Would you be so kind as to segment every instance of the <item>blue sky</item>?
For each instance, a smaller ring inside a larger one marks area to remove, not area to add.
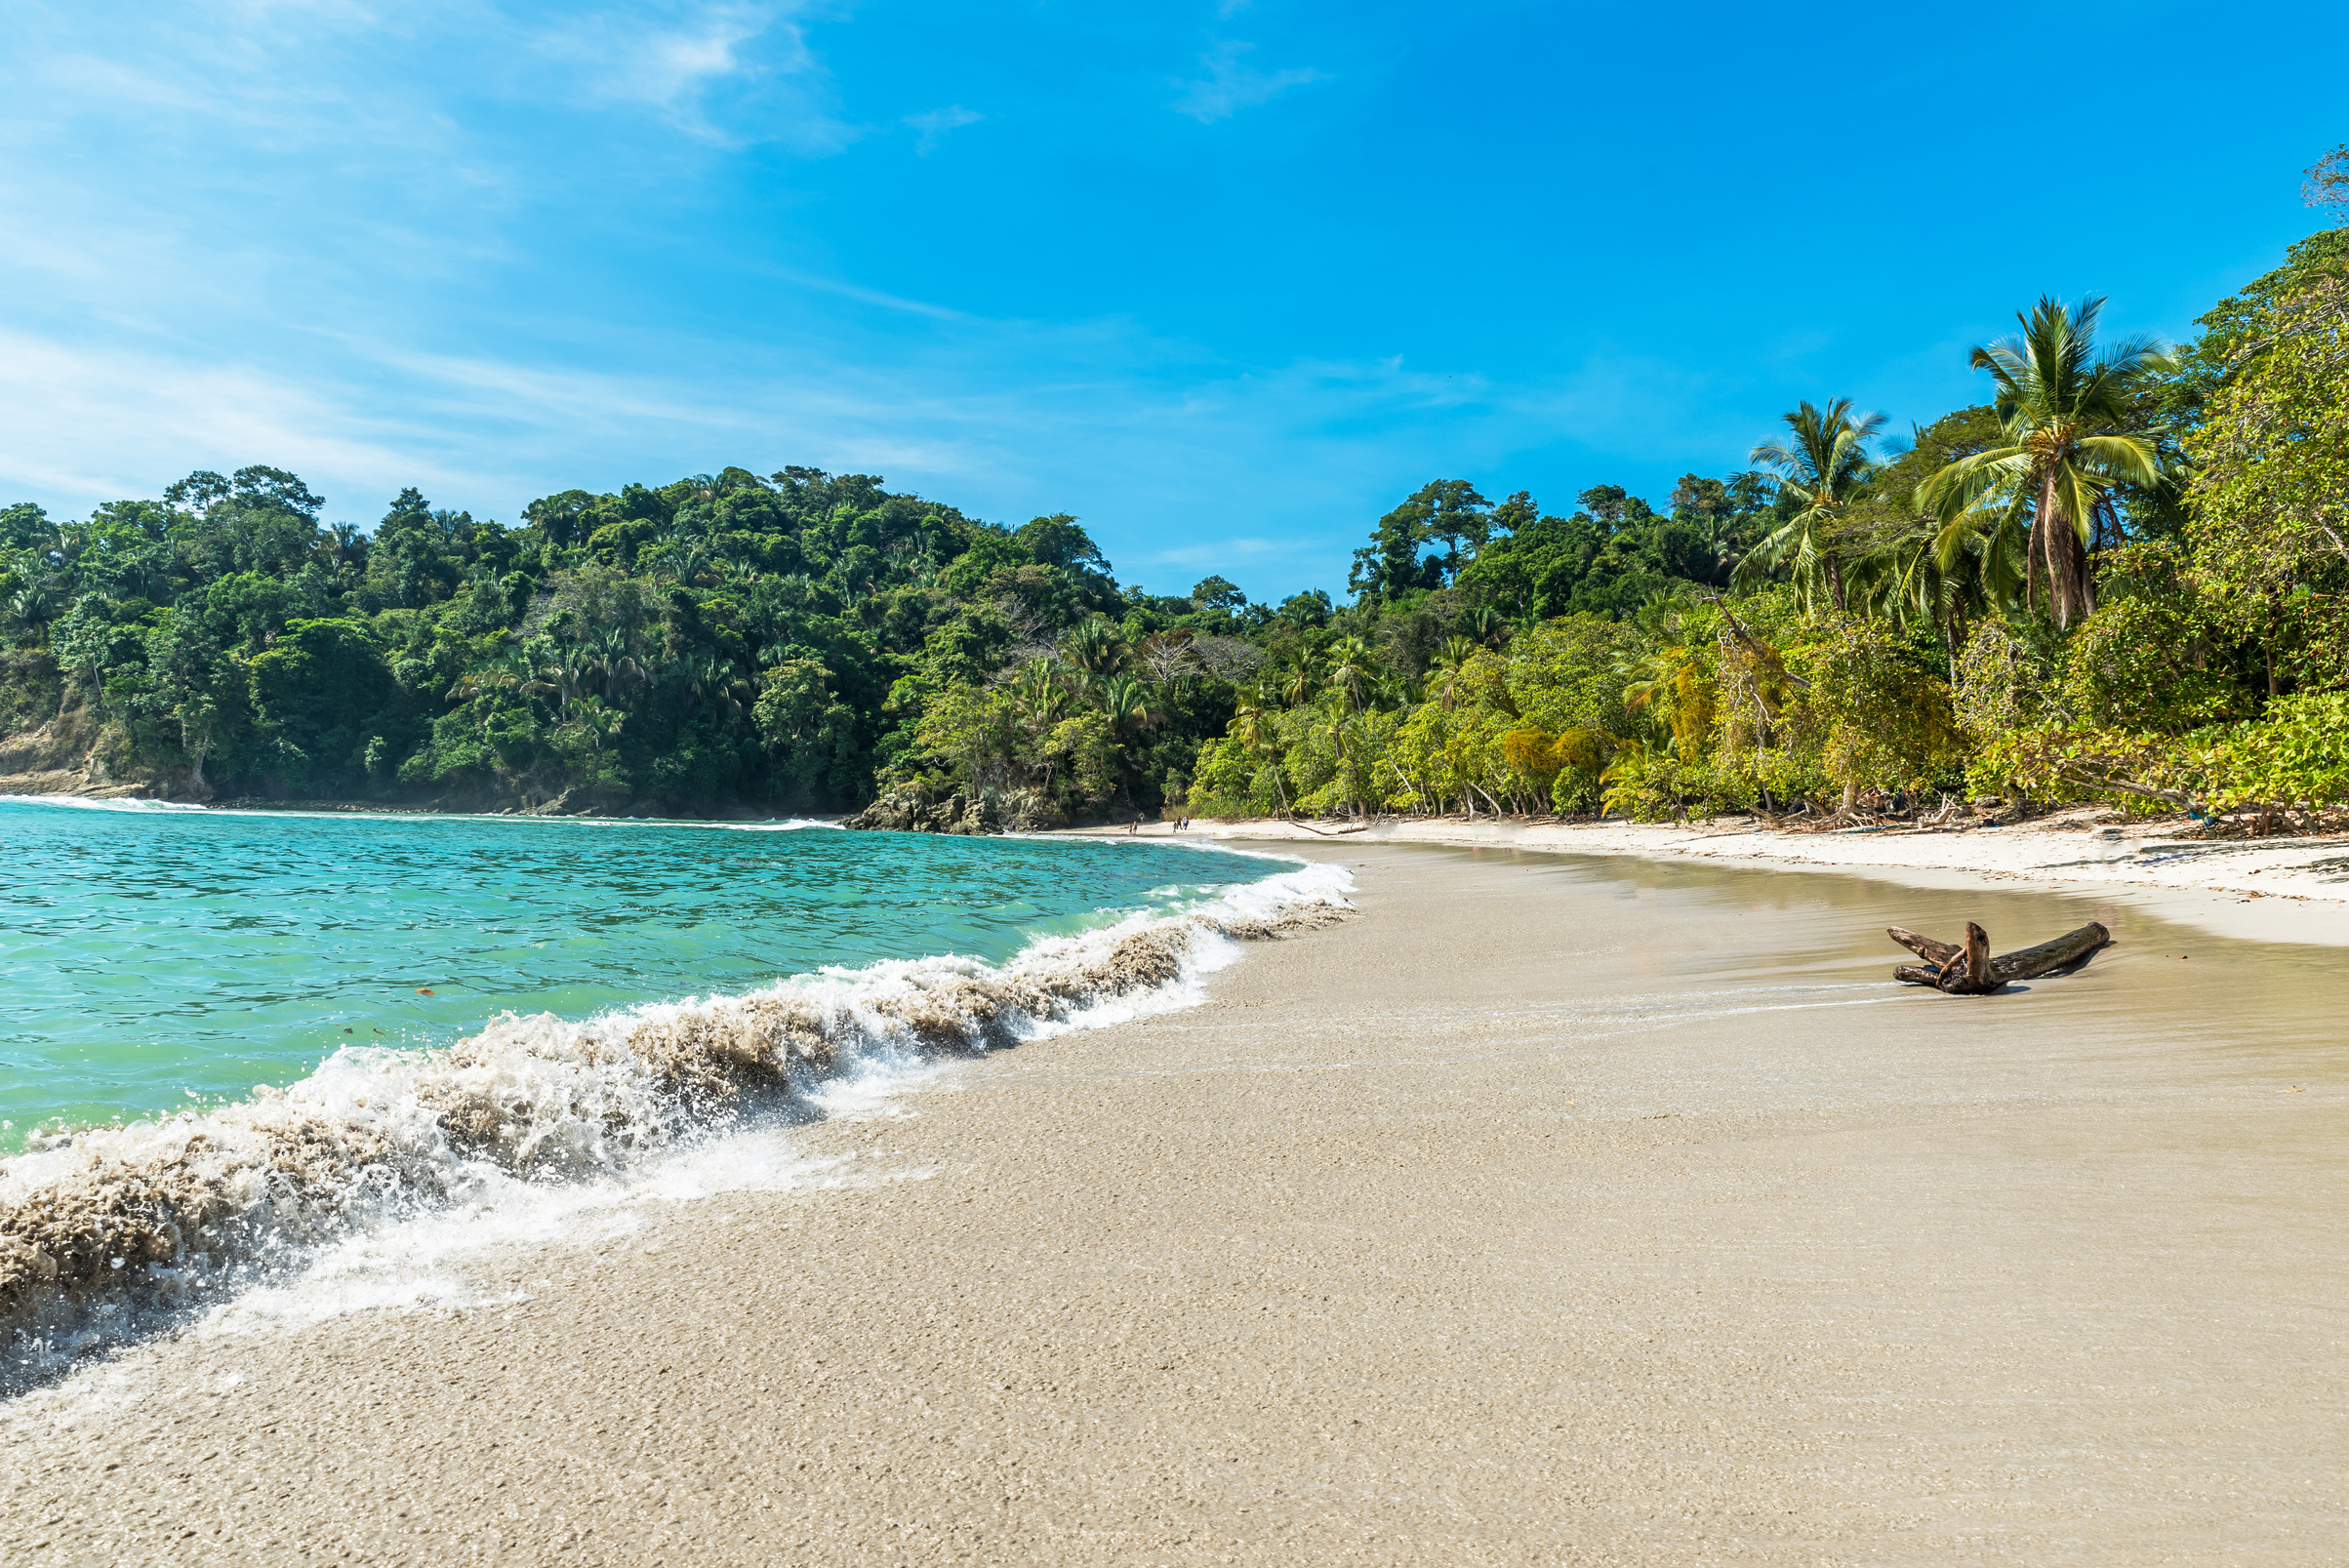
[[[2332,6],[2005,5],[1819,13],[1755,6],[1226,1],[1155,4],[651,4],[560,8],[448,0],[0,4],[9,90],[0,110],[0,494],[73,514],[208,466],[286,465],[329,497],[329,517],[370,523],[400,486],[510,522],[532,496],[743,465],[866,471],[998,522],[1063,509],[1082,516],[1125,579],[1172,592],[1218,569],[1259,597],[1343,583],[1348,554],[1396,499],[1436,476],[1534,493],[1554,511],[1590,484],[1620,483],[1660,503],[1681,471],[1728,472],[1795,399],[1851,395],[1905,427],[1977,396],[1963,356],[2043,291],[2108,294],[2112,326],[2170,335],[2317,224],[2298,199],[2299,170],[2349,133],[2332,67],[2348,28]]]

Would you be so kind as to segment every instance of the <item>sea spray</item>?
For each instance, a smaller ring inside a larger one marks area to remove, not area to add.
[[[515,1184],[553,1184],[616,1175],[762,1106],[791,1106],[835,1074],[985,1050],[1045,1031],[1117,1020],[1155,998],[1170,1001],[1241,941],[1274,939],[1344,917],[1344,872],[1308,866],[1230,891],[1197,912],[1170,917],[1133,916],[1103,931],[1037,942],[1003,966],[944,956],[822,971],[748,993],[631,1008],[585,1020],[502,1013],[477,1034],[431,1050],[346,1047],[294,1085],[204,1110],[81,1133],[0,1163],[0,1334],[20,1365],[104,1346],[290,1266],[356,1229],[495,1196]]]

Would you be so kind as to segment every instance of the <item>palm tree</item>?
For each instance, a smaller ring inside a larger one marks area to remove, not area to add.
[[[1301,706],[1313,698],[1318,677],[1318,656],[1309,652],[1300,653],[1279,688],[1279,694],[1289,706]]]
[[[40,633],[45,642],[47,625],[56,620],[60,611],[61,597],[52,582],[35,579],[22,584],[9,600],[9,613],[20,623]]]
[[[1102,706],[1115,736],[1121,738],[1133,731],[1151,727],[1163,715],[1150,686],[1129,674],[1119,673],[1108,677],[1101,685],[1099,694]]]
[[[1011,682],[1014,699],[1039,731],[1058,721],[1064,711],[1073,671],[1056,659],[1039,657],[1028,661]]]
[[[1357,635],[1339,639],[1329,650],[1330,664],[1327,672],[1330,684],[1345,695],[1350,711],[1359,712],[1380,678],[1377,657],[1367,642]]]
[[[2036,609],[2038,581],[2045,572],[2052,619],[2064,629],[2094,609],[2094,584],[2086,548],[2112,488],[2126,483],[2156,489],[2167,475],[2155,429],[2139,414],[2140,394],[2168,362],[2151,339],[2129,338],[2097,354],[2092,341],[2103,300],[2090,297],[2068,308],[2050,295],[2017,317],[2022,335],[1970,352],[1971,367],[1990,371],[1997,390],[1993,406],[2008,443],[1955,461],[1925,480],[1917,493],[1919,504],[1944,521],[1938,550],[1945,571],[1978,539],[1985,570],[2022,544],[2025,606]]]
[[[1228,733],[1251,754],[1270,761],[1284,818],[1292,815],[1285,791],[1285,784],[1280,763],[1280,749],[1277,733],[1271,714],[1257,700],[1246,699],[1237,707]]]
[[[1481,645],[1497,648],[1506,640],[1510,629],[1507,622],[1497,610],[1488,605],[1478,605],[1461,616],[1461,623],[1470,638]]]
[[[1104,617],[1094,615],[1071,629],[1062,639],[1061,652],[1067,661],[1087,675],[1097,678],[1111,674],[1121,668],[1125,660],[1125,648],[1116,628]]]
[[[1846,610],[1846,589],[1838,535],[1843,512],[1867,488],[1875,466],[1866,448],[1885,423],[1883,415],[1853,413],[1850,399],[1836,399],[1822,409],[1806,401],[1783,417],[1792,437],[1764,442],[1754,447],[1749,461],[1777,469],[1780,494],[1796,497],[1800,508],[1740,561],[1734,579],[1756,581],[1784,564],[1806,600],[1814,600],[1822,583],[1839,614]]]
[[[627,634],[616,628],[606,630],[601,639],[587,646],[594,670],[603,683],[605,700],[617,703],[630,687],[645,683],[647,676],[643,666],[630,651]]]
[[[2015,585],[1999,565],[1982,559],[1988,543],[1978,535],[1958,540],[1954,556],[1944,559],[1940,526],[1926,513],[1886,536],[1853,568],[1851,595],[1864,612],[1906,628],[1921,622],[1931,626],[1943,643],[1953,682],[1966,623],[1985,613],[1993,603],[2011,598]],[[1976,557],[1970,565],[1961,564],[1957,556]]]
[[[586,696],[577,700],[572,708],[573,721],[580,725],[588,738],[592,749],[599,751],[605,740],[624,726],[626,716],[593,696]]]
[[[1652,709],[1669,732],[1683,761],[1696,762],[1717,716],[1717,703],[1704,669],[1703,648],[1675,629],[1676,641],[1622,664],[1622,672],[1632,677],[1622,694],[1627,712],[1636,714]]]
[[[1446,711],[1454,710],[1458,698],[1458,692],[1465,667],[1478,651],[1477,645],[1466,637],[1455,635],[1447,640],[1434,664],[1432,672],[1441,707]]]
[[[682,656],[670,665],[668,673],[686,694],[685,711],[689,712],[705,699],[714,699],[720,709],[730,716],[740,712],[746,684],[733,662],[705,651],[698,651]]]

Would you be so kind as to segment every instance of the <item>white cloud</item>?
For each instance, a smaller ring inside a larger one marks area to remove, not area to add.
[[[905,117],[903,123],[920,133],[916,142],[916,153],[925,157],[937,147],[947,132],[982,121],[986,116],[955,103],[942,108]]]
[[[1208,124],[1230,116],[1241,108],[1262,103],[1290,88],[1329,79],[1325,73],[1311,67],[1296,67],[1268,73],[1247,64],[1242,58],[1256,47],[1246,42],[1222,41],[1199,59],[1208,73],[1206,78],[1175,82],[1185,90],[1174,102],[1175,110]]]
[[[1117,320],[1049,324],[952,317],[881,355],[782,337],[765,342],[660,340],[672,372],[645,372],[645,343],[607,341],[602,364],[453,351],[353,333],[309,335],[310,359],[229,359],[159,334],[124,332],[105,342],[0,332],[0,353],[17,373],[0,382],[0,501],[34,498],[63,515],[101,501],[150,495],[190,470],[267,462],[294,469],[329,498],[331,519],[369,522],[403,485],[416,484],[438,503],[511,521],[529,499],[574,485],[601,491],[741,463],[763,472],[790,462],[885,475],[889,482],[1003,521],[1065,509],[1082,515],[1123,573],[1172,592],[1217,561],[1244,571],[1251,591],[1337,585],[1354,531],[1427,479],[1519,473],[1524,456],[1563,444],[1646,456],[1658,428],[1673,428],[1692,466],[1714,466],[1729,423],[1701,415],[1717,391],[1635,359],[1596,361],[1541,385],[1497,383],[1472,372],[1416,371],[1391,359],[1233,366]]]
[[[532,35],[535,52],[576,70],[578,84],[595,103],[647,107],[693,136],[728,144],[779,140],[815,152],[835,150],[857,138],[859,130],[830,113],[830,80],[787,6],[721,3],[681,8],[676,12],[606,11],[571,18]]]

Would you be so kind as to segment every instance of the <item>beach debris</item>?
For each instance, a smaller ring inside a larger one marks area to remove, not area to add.
[[[2096,921],[2037,945],[1992,958],[1987,934],[1978,924],[1966,922],[1966,941],[1962,945],[1940,941],[1896,927],[1886,928],[1889,938],[1926,961],[1922,965],[1897,965],[1893,978],[1907,984],[1930,986],[1949,994],[1990,994],[2011,982],[2074,974],[2096,953],[2114,942],[2108,929]]]

